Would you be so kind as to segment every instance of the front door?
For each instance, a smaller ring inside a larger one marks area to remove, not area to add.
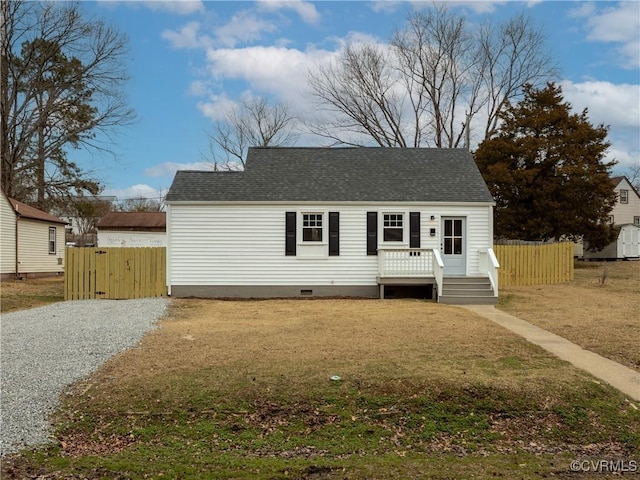
[[[442,217],[442,232],[443,232],[441,249],[443,253],[444,271],[444,275],[462,275],[466,274],[466,250],[465,221],[465,217]]]

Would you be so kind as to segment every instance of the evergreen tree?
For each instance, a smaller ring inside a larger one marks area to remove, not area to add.
[[[615,238],[615,230],[607,220],[616,199],[610,176],[611,169],[615,163],[603,160],[605,153],[610,144],[607,140],[608,127],[603,125],[593,126],[589,121],[586,109],[578,114],[571,113],[571,105],[563,100],[561,88],[550,82],[545,88],[537,90],[530,85],[524,86],[524,99],[516,105],[509,105],[501,117],[502,123],[496,135],[482,142],[475,153],[475,159],[496,202],[495,219],[495,234],[500,237],[538,241],[564,237],[573,238],[583,237],[592,249],[601,249]]]

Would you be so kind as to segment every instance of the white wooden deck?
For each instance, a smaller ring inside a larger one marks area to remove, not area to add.
[[[384,298],[384,285],[433,285],[438,301],[445,301],[449,303],[495,303],[498,294],[497,275],[498,264],[492,249],[487,249],[480,252],[480,260],[481,272],[471,277],[448,277],[448,280],[444,278],[444,264],[438,249],[407,248],[397,249],[378,249],[378,273],[377,282],[380,287],[380,298]],[[465,282],[465,278],[469,281],[460,285],[458,280]]]

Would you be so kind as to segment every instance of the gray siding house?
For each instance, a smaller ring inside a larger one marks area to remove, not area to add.
[[[498,265],[492,250],[494,202],[470,153],[459,149],[323,148],[250,148],[245,170],[240,172],[178,171],[165,200],[167,211],[167,282],[170,295],[178,297],[259,297],[339,296],[384,297],[386,288],[411,285],[428,287],[439,301],[451,303],[495,303],[498,294],[497,273]]]

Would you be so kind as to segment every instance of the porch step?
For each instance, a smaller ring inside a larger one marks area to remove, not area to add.
[[[443,280],[443,286],[439,296],[438,302],[448,304],[482,304],[495,305],[497,301],[492,288],[491,283],[488,277],[445,277]]]

